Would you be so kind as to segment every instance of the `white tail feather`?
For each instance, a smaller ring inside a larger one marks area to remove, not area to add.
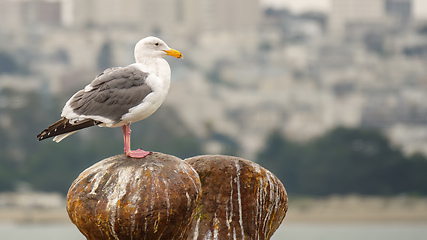
[[[77,131],[72,131],[74,132],[71,132],[59,135],[54,137],[53,141],[57,142],[58,143],[67,137],[76,132]]]

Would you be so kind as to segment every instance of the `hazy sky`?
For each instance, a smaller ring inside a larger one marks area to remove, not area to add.
[[[296,12],[299,12],[309,10],[313,10],[328,11],[330,8],[330,4],[331,0],[261,0],[262,3],[271,6],[282,7],[286,7]],[[416,18],[425,19],[427,20],[427,0],[413,0],[414,4],[414,11]]]

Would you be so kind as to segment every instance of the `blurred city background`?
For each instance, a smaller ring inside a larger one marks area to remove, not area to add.
[[[0,222],[67,222],[64,198],[72,181],[86,168],[98,161],[123,152],[121,129],[91,128],[77,133],[58,144],[51,141],[37,142],[36,135],[59,118],[63,105],[73,93],[88,84],[100,71],[113,66],[123,66],[133,62],[133,48],[138,39],[154,34],[184,54],[184,60],[168,58],[172,71],[172,85],[165,103],[150,118],[132,125],[132,146],[175,155],[182,158],[203,154],[222,154],[233,155],[256,161],[279,177],[288,191],[290,210],[284,223],[336,221],[392,221],[426,225],[427,218],[427,0],[420,0],[113,0],[0,0]],[[427,231],[404,228],[414,236],[405,239],[416,239]]]

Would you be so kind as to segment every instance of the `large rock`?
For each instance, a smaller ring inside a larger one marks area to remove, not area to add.
[[[131,239],[187,239],[190,234],[196,206],[201,193],[201,185],[197,174],[190,165],[176,157],[159,153],[154,153],[142,159],[134,159],[121,154],[101,161],[90,167],[80,174],[70,187],[67,198],[67,210],[70,218],[88,240],[103,239],[101,240],[118,239],[122,240]]]
[[[202,197],[199,201],[198,211],[192,224],[192,231],[189,236],[189,239],[250,239],[259,240],[270,239],[285,217],[287,210],[287,194],[285,189],[279,179],[270,172],[254,162],[235,157],[225,156],[208,156],[204,155],[191,158],[184,160],[188,163],[198,172],[202,185]]]
[[[69,189],[67,200],[67,210],[72,221],[89,240],[100,239],[104,240],[151,239],[187,239],[196,240],[244,239],[265,240],[270,239],[285,217],[287,209],[287,194],[282,184],[272,173],[253,162],[239,158],[226,156],[200,156],[182,160],[173,156],[158,153],[154,153],[142,159],[135,159],[120,155],[103,160],[82,172]]]

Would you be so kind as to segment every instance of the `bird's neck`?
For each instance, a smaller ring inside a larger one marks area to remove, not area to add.
[[[142,69],[140,70],[148,72],[155,74],[160,77],[169,80],[170,78],[171,72],[170,67],[166,60],[162,58],[156,57],[147,57],[145,58],[140,58],[136,59],[136,61],[137,65]]]
[[[158,57],[142,57],[140,58],[136,58],[135,61],[136,63],[141,64],[147,66],[161,66],[165,61],[167,65],[167,63],[166,60],[162,58]]]

